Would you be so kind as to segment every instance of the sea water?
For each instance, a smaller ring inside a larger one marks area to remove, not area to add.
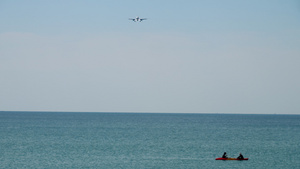
[[[140,169],[145,168],[209,168],[243,168],[252,169],[256,168],[267,169],[300,168],[300,115],[249,115],[227,114],[166,114],[144,113],[82,113],[60,112],[0,112],[0,168],[99,168],[103,169],[120,168]],[[221,157],[225,150],[230,157],[237,157],[240,152],[250,159],[247,161],[218,161],[214,158]]]

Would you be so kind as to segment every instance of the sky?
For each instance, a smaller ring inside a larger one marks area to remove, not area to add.
[[[300,0],[253,0],[249,1],[231,0],[116,0],[63,0],[42,1],[38,0],[0,0],[0,111],[64,111],[87,112],[146,112],[169,113],[243,113],[266,114],[300,114]],[[148,19],[142,22],[133,22],[128,19],[137,16]]]

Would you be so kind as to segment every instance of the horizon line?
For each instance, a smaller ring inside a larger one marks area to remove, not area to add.
[[[36,112],[47,113],[45,112],[52,113],[50,112],[57,113],[117,113],[124,114],[128,113],[139,114],[177,114],[226,114],[224,115],[229,114],[249,115],[300,115],[300,114],[294,113],[261,113],[249,112],[245,113],[241,112],[238,113],[234,112],[154,112],[136,111],[57,111],[35,110],[15,110],[17,111],[11,110],[0,110],[0,113],[5,112]]]

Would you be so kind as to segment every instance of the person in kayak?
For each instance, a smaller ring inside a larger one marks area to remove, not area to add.
[[[241,160],[244,159],[243,155],[240,153],[238,157],[236,158]]]
[[[228,158],[226,152],[224,152],[224,155],[223,153],[222,158]]]

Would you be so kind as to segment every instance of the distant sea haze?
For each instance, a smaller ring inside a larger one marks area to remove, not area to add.
[[[0,168],[121,168],[199,168],[232,168],[243,169],[256,168],[267,169],[300,168],[299,158],[300,150],[300,115],[292,115],[214,114],[178,114],[156,113],[93,113],[53,112],[0,112],[0,140],[1,150],[0,157],[1,161]],[[221,156],[226,151],[229,157],[236,157],[241,153],[250,160],[247,161],[218,161],[214,159]]]

